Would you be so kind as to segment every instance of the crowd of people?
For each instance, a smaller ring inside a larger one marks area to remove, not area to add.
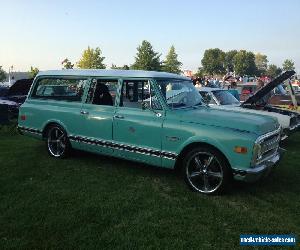
[[[193,82],[195,87],[199,88],[203,87],[218,88],[227,88],[230,93],[238,100],[240,100],[240,96],[238,91],[237,90],[237,84],[238,82],[242,82],[242,79],[239,77],[227,76],[225,75],[222,80],[218,78],[206,77],[202,77],[204,78],[198,77],[192,78]]]

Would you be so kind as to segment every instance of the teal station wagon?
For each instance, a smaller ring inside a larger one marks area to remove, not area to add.
[[[61,70],[40,72],[35,79],[26,101],[20,108],[18,129],[24,134],[33,136],[45,140],[49,154],[54,157],[59,158],[65,157],[72,148],[118,157],[166,168],[172,168],[180,169],[186,182],[193,190],[208,194],[219,193],[225,190],[233,176],[237,180],[254,181],[268,174],[272,168],[279,160],[281,155],[279,145],[281,129],[275,118],[261,115],[215,109],[204,104],[200,95],[189,78],[169,73],[144,71],[100,70]]]

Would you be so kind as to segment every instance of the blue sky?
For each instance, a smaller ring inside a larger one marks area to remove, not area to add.
[[[183,64],[183,69],[195,70],[200,66],[202,57],[205,49],[218,47],[225,51],[233,49],[244,49],[262,53],[267,55],[270,63],[281,65],[284,59],[291,58],[296,64],[296,68],[300,73],[300,0],[276,1],[266,0],[238,1],[234,0],[218,1],[187,0],[183,1],[169,0],[162,1],[156,0],[148,1],[136,0],[118,1],[114,0],[106,1],[60,1],[56,0],[48,1],[30,1],[0,0],[1,11],[0,18],[1,26],[0,63],[6,71],[11,64],[18,71],[28,71],[31,65],[43,69],[57,69],[61,68],[60,62],[67,57],[73,62],[78,61],[82,52],[88,45],[92,47],[100,47],[105,57],[105,64],[109,66],[113,63],[118,65],[133,64],[137,46],[145,39],[151,42],[155,50],[161,53],[163,60],[169,48],[173,44]]]

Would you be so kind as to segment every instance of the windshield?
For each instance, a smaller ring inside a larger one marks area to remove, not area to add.
[[[192,82],[192,81],[187,80],[169,79],[158,79],[156,80],[161,91],[165,99],[168,106],[172,108],[181,108],[192,107],[198,105],[202,105],[202,97],[194,86]]]
[[[217,100],[219,101],[220,105],[227,105],[240,104],[240,103],[232,94],[225,90],[215,90],[217,91],[213,91],[213,93]]]

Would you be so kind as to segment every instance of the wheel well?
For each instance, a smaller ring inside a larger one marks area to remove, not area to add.
[[[60,127],[62,126],[55,122],[51,122],[47,124],[43,130],[42,134],[42,138],[46,138],[47,134],[47,132],[49,129],[51,127],[55,125],[56,126],[60,126]]]
[[[212,145],[204,142],[195,142],[190,144],[186,146],[185,146],[178,156],[175,165],[175,169],[177,170],[181,168],[183,159],[186,154],[193,149],[197,147],[202,146],[213,149],[217,151],[223,156],[226,161],[229,167],[230,165],[230,164],[227,158],[219,149]]]

